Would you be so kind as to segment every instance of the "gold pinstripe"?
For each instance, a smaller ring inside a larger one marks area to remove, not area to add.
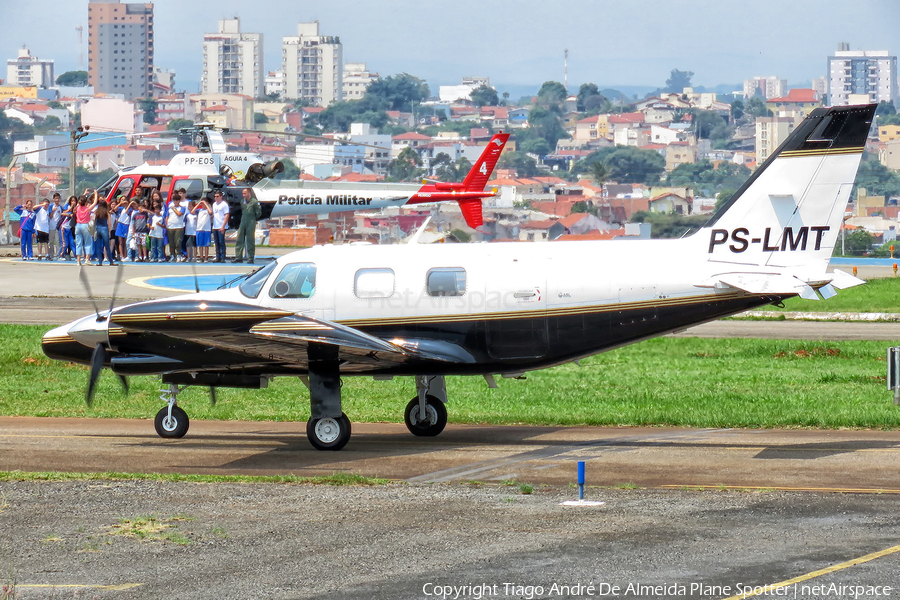
[[[783,151],[778,157],[796,157],[817,156],[840,155],[858,154],[863,152],[864,147],[860,146],[861,147],[855,147],[831,149],[815,149]]]
[[[385,325],[458,322],[477,320],[506,320],[520,318],[555,317],[560,316],[572,316],[584,314],[595,314],[652,307],[666,307],[690,305],[722,300],[729,300],[748,296],[737,293],[731,293],[712,296],[694,296],[682,298],[662,300],[657,299],[637,302],[560,308],[549,308],[526,311],[511,311],[491,313],[476,313],[457,315],[433,315],[417,317],[401,317],[386,319],[362,319],[344,320],[338,321],[343,325],[353,327],[365,325]]]

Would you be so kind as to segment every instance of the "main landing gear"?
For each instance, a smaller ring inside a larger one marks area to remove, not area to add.
[[[189,420],[186,412],[177,406],[177,394],[188,386],[184,386],[180,387],[175,384],[169,384],[169,388],[161,391],[160,399],[167,403],[168,407],[163,407],[157,414],[155,418],[155,428],[158,435],[164,438],[181,438],[185,436],[189,428]]]
[[[404,418],[406,425],[410,432],[417,436],[429,437],[436,436],[442,432],[447,423],[446,396],[444,376],[416,376],[417,394],[408,404],[404,412]]]
[[[307,436],[312,446],[318,450],[336,451],[342,449],[349,441],[351,434],[351,424],[341,407],[341,381],[337,348],[321,345],[309,344],[309,371],[308,386],[310,391],[311,417],[307,424]],[[411,433],[418,436],[437,436],[447,424],[446,389],[443,376],[416,376],[417,396],[410,401],[404,412],[405,421]]]

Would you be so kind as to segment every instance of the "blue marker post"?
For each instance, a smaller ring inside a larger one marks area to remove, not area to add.
[[[584,498],[585,472],[585,461],[578,461],[578,477],[579,495],[579,499],[581,502]]]

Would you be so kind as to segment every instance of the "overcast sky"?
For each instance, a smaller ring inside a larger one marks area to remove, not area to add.
[[[245,0],[159,0],[155,3],[156,66],[176,70],[176,86],[195,93],[202,72],[202,34],[216,31],[218,19],[240,16],[243,31],[264,33],[266,70],[280,68],[281,37],[296,35],[296,22],[318,20],[321,34],[341,37],[345,62],[367,62],[369,69],[384,75],[407,72],[427,80],[436,94],[436,85],[456,84],[466,75],[488,76],[496,87],[519,90],[523,85],[537,89],[544,80],[563,81],[563,51],[569,49],[568,87],[574,92],[584,82],[597,83],[600,87],[633,86],[662,87],[672,68],[694,72],[694,85],[736,84],[756,75],[776,75],[797,85],[825,75],[826,58],[844,41],[853,49],[900,51],[900,0],[657,0],[653,1],[613,0],[329,0],[325,1]],[[12,59],[24,43],[38,58],[55,60],[56,75],[78,68],[77,24],[84,26],[85,62],[87,38],[87,0],[0,0],[0,58]]]

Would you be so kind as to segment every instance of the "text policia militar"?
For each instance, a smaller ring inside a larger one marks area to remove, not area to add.
[[[429,582],[421,586],[424,597],[445,600],[481,600],[485,598],[513,597],[528,600],[558,597],[572,598],[609,597],[652,597],[719,596],[791,598],[813,596],[857,599],[864,598],[884,598],[892,596],[893,586],[828,583],[816,584],[811,582],[803,583],[760,585],[737,583],[733,585],[713,585],[700,582],[651,584],[631,583],[621,585],[602,582],[578,583],[572,584],[552,583],[538,585],[509,582],[490,584],[486,583],[455,585],[446,585]]]
[[[277,204],[300,205],[319,205],[350,206],[354,205],[363,206],[371,205],[373,198],[354,195],[329,195],[325,198],[317,196],[298,196],[278,195]]]

